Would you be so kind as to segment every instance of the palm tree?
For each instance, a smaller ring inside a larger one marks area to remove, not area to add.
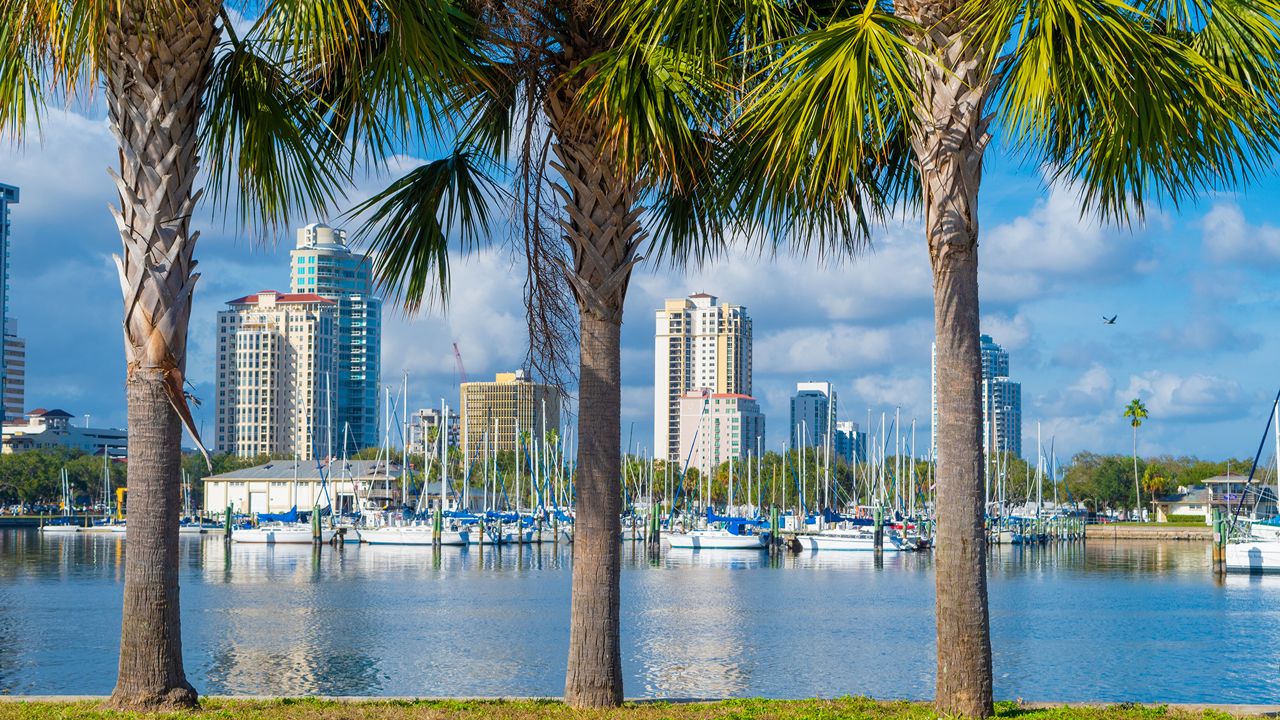
[[[183,425],[201,448],[184,392],[187,332],[197,274],[194,252],[199,233],[191,230],[191,218],[202,192],[195,187],[203,155],[216,208],[235,209],[239,222],[273,230],[301,211],[327,207],[345,177],[313,94],[291,75],[294,61],[269,28],[284,16],[292,19],[298,37],[323,38],[339,8],[299,12],[298,3],[274,3],[243,38],[237,37],[222,0],[116,0],[100,3],[77,0],[49,0],[37,3],[6,3],[0,7],[0,127],[17,138],[43,102],[57,96],[82,97],[104,84],[110,124],[120,146],[120,168],[112,174],[121,202],[113,211],[123,247],[116,260],[122,288],[130,449],[129,476],[130,501],[118,680],[110,702],[120,708],[150,709],[193,705],[198,695],[186,679],[182,662],[178,572],[179,464]],[[362,2],[341,4],[369,24],[371,10]]]
[[[939,713],[988,717],[992,712],[992,672],[985,564],[979,359],[978,200],[985,150],[999,131],[1011,150],[1079,191],[1084,212],[1119,221],[1142,220],[1144,207],[1154,201],[1177,202],[1206,187],[1231,184],[1266,166],[1275,144],[1280,30],[1273,4],[1242,0],[1141,0],[1135,3],[1098,0],[877,0],[834,6],[812,5],[811,29],[791,42],[764,49],[771,61],[737,126],[757,178],[745,186],[744,196],[799,213],[823,207],[898,207],[921,211],[933,275],[938,402],[936,601],[937,643],[936,705]],[[886,196],[867,198],[865,185],[850,186],[849,177],[875,174]]]
[[[453,153],[412,171],[358,209],[370,219],[364,230],[377,257],[375,266],[382,285],[393,289],[409,311],[447,296],[449,247],[471,250],[484,241],[497,206],[515,207],[513,222],[528,262],[532,346],[555,353],[561,345],[544,342],[564,329],[553,319],[558,287],[567,289],[577,312],[578,416],[575,531],[569,652],[565,698],[573,706],[596,707],[619,705],[623,696],[619,631],[621,547],[617,541],[621,506],[620,329],[631,272],[649,251],[680,261],[710,259],[722,248],[720,229],[733,219],[712,168],[723,156],[713,131],[730,106],[722,71],[747,34],[777,40],[756,26],[701,18],[681,30],[670,27],[650,38],[640,24],[620,21],[621,4],[565,0],[485,4],[479,16],[488,57],[493,58],[492,85],[457,106]],[[675,41],[692,34],[718,48],[714,56],[690,55]],[[780,17],[784,9],[765,2]],[[663,15],[650,7],[644,15]]]
[[[1142,517],[1142,509],[1136,448],[1137,430],[1148,416],[1148,412],[1145,406],[1139,398],[1134,398],[1126,407],[1123,416],[1129,418],[1133,431],[1133,463],[1136,505],[1139,521]]]

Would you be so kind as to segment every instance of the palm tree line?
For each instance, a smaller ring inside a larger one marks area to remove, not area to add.
[[[994,138],[1080,195],[1082,213],[1130,223],[1153,203],[1190,201],[1200,190],[1237,185],[1268,165],[1275,143],[1280,33],[1272,0],[1180,0],[1124,4],[1107,0],[909,0],[842,4],[707,0],[518,1],[499,4],[354,0],[345,3],[273,2],[238,32],[221,0],[44,0],[0,4],[0,129],[19,137],[45,100],[103,88],[122,163],[115,171],[131,447],[130,515],[120,665],[113,702],[122,709],[186,706],[197,700],[182,668],[177,577],[177,475],[182,427],[195,436],[184,392],[187,326],[197,274],[191,223],[204,170],[212,205],[265,236],[297,215],[328,212],[356,168],[375,167],[406,147],[439,146],[446,150],[357,207],[381,284],[411,310],[448,299],[450,250],[470,251],[487,243],[497,216],[514,208],[512,243],[525,254],[531,341],[538,362],[575,366],[578,393],[577,512],[566,702],[583,707],[616,706],[623,697],[619,631],[621,473],[619,332],[631,273],[646,258],[675,266],[719,260],[731,243],[765,252],[793,250],[829,259],[867,248],[876,222],[896,213],[919,214],[933,270],[937,353],[937,710],[977,718],[992,714],[992,665],[986,590],[979,362],[978,201],[985,152]]]

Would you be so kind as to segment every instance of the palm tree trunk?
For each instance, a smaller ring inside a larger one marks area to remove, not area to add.
[[[1141,508],[1140,489],[1136,451],[1136,439],[1137,425],[1133,423],[1133,466],[1135,482],[1135,500],[1136,504],[1137,520],[1141,521],[1142,515]]]
[[[578,113],[573,101],[576,82],[561,82],[546,100],[546,110],[557,140],[553,148],[558,162],[551,163],[563,182],[555,187],[563,202],[564,216],[560,223],[573,253],[574,268],[564,270],[578,303],[580,318],[579,438],[569,655],[565,691],[566,703],[576,707],[614,707],[624,699],[620,647],[620,520],[621,502],[620,331],[624,302],[632,268],[641,258],[635,253],[642,238],[638,220],[638,183],[617,166],[599,123]],[[599,48],[573,19],[560,42],[566,71]]]
[[[983,154],[988,138],[983,110],[988,78],[976,53],[966,47],[965,26],[949,15],[961,4],[954,0],[901,2],[897,10],[930,30],[914,40],[917,47],[937,64],[920,63],[919,121],[911,137],[922,182],[925,225],[934,279],[938,459],[937,463],[936,600],[937,648],[936,706],[939,714],[986,718],[993,714],[992,661],[988,607],[983,469],[977,206]]]
[[[111,124],[120,146],[120,173],[115,178],[121,206],[113,210],[124,249],[116,258],[123,293],[129,433],[129,503],[123,613],[118,678],[111,702],[118,708],[153,709],[193,705],[198,695],[185,678],[182,661],[178,573],[179,470],[181,453],[181,419],[190,422],[183,393],[187,331],[195,280],[193,252],[197,235],[189,232],[190,219],[198,194],[192,189],[198,171],[197,134],[203,95],[217,38],[217,1],[201,0],[158,5],[147,0],[128,0],[109,13],[104,64]]]

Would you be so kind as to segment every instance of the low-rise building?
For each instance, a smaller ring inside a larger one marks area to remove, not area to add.
[[[2,452],[7,454],[39,449],[60,447],[78,450],[90,454],[101,454],[105,451],[110,457],[122,458],[127,456],[127,431],[123,429],[82,427],[74,425],[71,421],[75,416],[63,410],[38,408],[27,413],[23,423],[3,424],[2,439]]]
[[[234,513],[275,513],[286,512],[295,507],[304,511],[315,507],[334,508],[340,513],[346,513],[371,504],[378,507],[398,507],[402,501],[401,466],[393,461],[389,466],[381,461],[337,461],[318,465],[315,461],[275,460],[261,465],[206,477],[202,483],[205,512],[217,514],[230,506]]]
[[[755,398],[738,393],[713,393],[704,391],[683,394],[680,401],[679,446],[680,462],[707,472],[732,458],[738,460],[762,452],[765,433],[765,419]]]
[[[1204,519],[1206,524],[1212,524],[1212,489],[1203,486],[1179,487],[1177,493],[1153,501],[1156,522],[1170,522],[1172,516],[1184,517],[1193,516]]]

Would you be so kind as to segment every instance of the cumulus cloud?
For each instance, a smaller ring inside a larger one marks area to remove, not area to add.
[[[1205,423],[1233,419],[1242,411],[1250,398],[1237,380],[1199,373],[1184,375],[1154,370],[1130,377],[1128,386],[1116,394],[1116,402],[1124,402],[1133,397],[1142,399],[1152,417]]]
[[[1062,185],[1052,185],[1046,198],[1037,201],[1028,213],[995,227],[984,234],[982,242],[982,284],[985,298],[1002,301],[1016,301],[1035,297],[1054,287],[1062,280],[1098,282],[1133,272],[1145,272],[1152,269],[1150,244],[1142,231],[1133,233],[1107,226],[1094,216],[1080,214],[1080,198],[1073,188]]]
[[[1224,201],[1215,204],[1204,217],[1201,223],[1204,249],[1209,258],[1217,262],[1232,262],[1273,264],[1280,261],[1280,228],[1267,223],[1256,225],[1248,223],[1242,210],[1235,202]]]

